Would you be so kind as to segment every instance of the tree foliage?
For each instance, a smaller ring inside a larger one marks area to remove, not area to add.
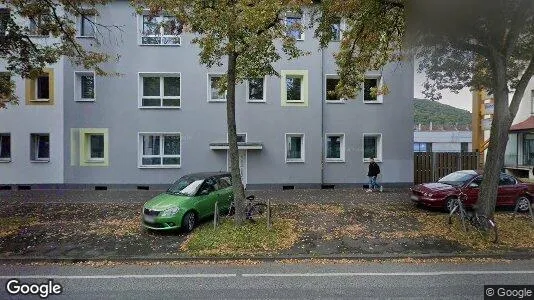
[[[89,11],[93,14],[98,14],[97,6],[106,4],[110,0],[32,0],[28,1],[18,0],[0,0],[0,58],[5,64],[5,69],[12,75],[19,75],[25,78],[30,78],[40,74],[45,66],[55,63],[62,57],[68,57],[74,64],[82,66],[87,69],[94,69],[100,76],[108,73],[100,66],[112,57],[96,49],[86,49],[76,38],[76,17],[85,15]],[[17,103],[17,98],[14,92],[14,79],[3,76],[0,80],[0,108],[6,107],[6,103]],[[102,30],[110,31],[121,29],[116,26],[109,26],[89,20],[94,26],[98,34]],[[30,28],[30,20],[35,20],[36,28]],[[98,35],[94,37],[98,43]]]
[[[471,112],[451,106],[435,101],[424,99],[414,99],[414,124],[424,124],[428,125],[431,121],[433,125],[471,125],[472,119]]]

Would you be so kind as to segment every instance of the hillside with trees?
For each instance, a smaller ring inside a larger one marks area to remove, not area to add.
[[[458,123],[458,125],[464,125],[471,124],[471,114],[469,111],[461,109],[435,101],[424,99],[414,99],[414,124],[428,124],[431,122],[437,125],[445,125]]]

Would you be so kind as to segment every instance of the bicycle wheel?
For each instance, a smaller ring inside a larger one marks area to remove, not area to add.
[[[455,199],[452,206],[453,207],[450,211],[448,221],[449,225],[449,229],[452,229],[453,226],[457,226],[457,224],[460,224],[463,231],[467,231],[466,224],[466,212],[463,206],[463,205],[459,199]]]
[[[483,239],[488,241],[490,242],[497,243],[498,241],[498,232],[496,223],[491,219],[485,216],[481,215],[476,217],[475,224],[473,224]]]
[[[249,211],[248,209],[247,215],[247,219],[253,221],[257,220],[258,219],[266,212],[267,212],[267,205],[262,203],[257,203],[253,205],[252,206]]]

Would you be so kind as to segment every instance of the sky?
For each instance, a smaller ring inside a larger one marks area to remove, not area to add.
[[[467,87],[458,94],[453,93],[447,90],[441,92],[442,98],[438,102],[449,105],[459,108],[467,110],[470,112],[472,111],[472,98],[471,93]],[[421,91],[422,91],[422,87],[425,80],[425,74],[418,73],[415,69],[414,88],[414,97],[417,98],[423,99],[425,98]]]

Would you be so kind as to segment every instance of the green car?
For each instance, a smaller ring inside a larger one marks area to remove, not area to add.
[[[172,230],[180,228],[187,232],[192,231],[198,221],[213,215],[214,211],[215,203],[218,202],[218,206],[221,211],[227,211],[233,200],[233,194],[230,173],[224,172],[218,172],[216,173],[197,173],[184,176],[175,182],[166,192],[155,197],[144,204],[142,215],[142,222],[145,228],[156,230]]]

